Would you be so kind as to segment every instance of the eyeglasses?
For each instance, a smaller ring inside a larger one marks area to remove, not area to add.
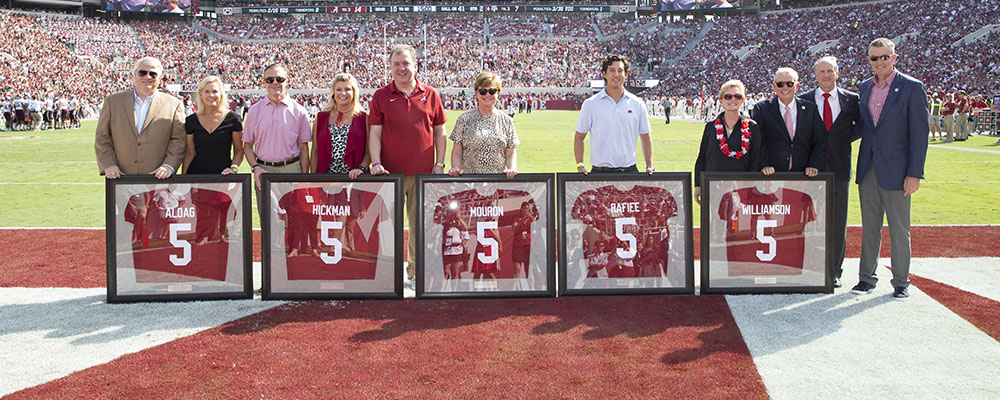
[[[480,95],[488,95],[486,94],[494,95],[498,93],[499,93],[500,89],[495,88],[491,88],[487,89],[485,88],[481,88],[477,90]]]
[[[152,79],[156,79],[159,74],[157,72],[153,71],[142,70],[138,70],[137,72],[138,76],[142,77],[146,77],[147,75]]]
[[[726,94],[722,97],[726,100],[730,100],[734,99],[739,100],[743,99],[743,96],[740,94]]]
[[[775,82],[776,87],[780,88],[784,87],[793,88],[796,82],[792,81],[785,81],[781,82]]]
[[[891,55],[883,55],[879,56],[870,56],[868,57],[871,62],[875,62],[880,60],[884,61],[888,61],[891,57]]]
[[[268,84],[271,84],[275,82],[279,83],[284,83],[287,79],[288,78],[277,76],[279,77],[268,77],[264,78],[264,82]]]

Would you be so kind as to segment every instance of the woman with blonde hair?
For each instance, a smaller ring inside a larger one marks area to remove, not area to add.
[[[515,149],[519,142],[512,118],[505,114],[496,107],[501,89],[501,78],[487,70],[478,75],[474,82],[473,91],[477,107],[462,114],[457,118],[450,137],[454,143],[451,155],[452,168],[448,173],[454,177],[465,173],[483,174],[504,173],[508,178],[512,178],[517,174]]]
[[[362,109],[359,99],[360,95],[357,80],[350,73],[339,73],[334,77],[327,103],[318,114],[312,129],[313,147],[312,145],[311,172],[318,173],[348,174],[351,179],[355,179],[367,170],[370,158],[366,151],[369,128],[367,121],[367,113]]]
[[[184,172],[188,174],[235,174],[244,157],[242,136],[243,130],[243,122],[240,116],[229,109],[229,103],[220,78],[213,75],[206,77],[199,82],[195,96],[197,109],[195,113],[188,116],[185,121],[185,130],[187,134],[187,151],[184,163]]]
[[[701,201],[700,177],[702,172],[742,172],[760,170],[761,134],[758,125],[747,116],[741,113],[741,107],[746,99],[744,84],[738,80],[730,80],[723,84],[719,92],[719,98],[723,111],[714,119],[706,123],[700,145],[700,149],[695,166],[694,198],[700,205]]]

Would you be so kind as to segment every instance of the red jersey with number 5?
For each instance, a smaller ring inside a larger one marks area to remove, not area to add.
[[[762,193],[755,187],[747,187],[723,194],[718,211],[718,218],[726,222],[726,252],[730,276],[763,275],[797,275],[802,273],[805,254],[805,227],[810,222],[815,221],[816,215],[813,200],[808,194],[792,189],[782,189],[772,193]]]
[[[587,191],[579,195],[572,207],[571,217],[595,229],[598,235],[592,230],[584,231],[582,244],[585,258],[592,259],[600,253],[608,253],[608,258],[620,260],[622,264],[639,262],[640,277],[655,276],[660,275],[651,273],[656,268],[650,268],[650,263],[660,263],[664,276],[667,270],[670,234],[668,224],[669,219],[678,215],[678,209],[675,199],[669,191],[664,188],[638,185],[627,191],[621,191],[611,184]],[[615,277],[614,271],[609,271],[609,276]]]
[[[230,212],[233,200],[228,193],[205,189],[192,189],[189,193],[183,194],[168,188],[150,191],[131,196],[124,212],[125,221],[132,224],[132,252],[137,282],[148,283],[160,283],[205,280],[225,281],[226,276],[229,246],[227,225],[235,219],[235,212]]]
[[[277,205],[285,210],[287,222],[285,233],[286,251],[287,280],[370,280],[375,278],[380,246],[378,228],[379,223],[390,216],[381,195],[363,190],[345,188],[330,194],[320,187],[308,187],[295,189],[283,195]]]
[[[435,207],[434,216],[434,223],[444,225],[449,219],[456,218],[465,221],[471,234],[475,232],[477,247],[471,257],[472,272],[502,272],[496,277],[503,278],[513,276],[513,268],[502,269],[502,266],[513,266],[513,249],[515,245],[530,244],[530,233],[524,235],[525,230],[530,231],[530,222],[539,218],[536,204],[527,191],[500,189],[489,195],[483,195],[473,189],[440,197]],[[514,224],[519,221],[522,226],[519,231],[521,237],[515,238]],[[442,236],[442,247],[447,247],[449,240],[448,236]]]

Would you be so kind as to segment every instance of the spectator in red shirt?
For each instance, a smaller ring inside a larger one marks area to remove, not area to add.
[[[954,134],[955,116],[957,105],[954,101],[951,94],[944,94],[943,104],[941,110],[943,135],[946,139],[941,143],[949,143],[954,142]]]
[[[957,100],[956,98],[957,109],[955,121],[955,141],[964,141],[968,139],[970,129],[969,118],[972,106],[965,90],[959,90]]]
[[[402,173],[404,177],[403,186],[409,233],[406,273],[409,280],[415,279],[415,225],[416,198],[415,174],[443,174],[446,147],[445,124],[446,120],[442,102],[435,89],[416,80],[417,66],[415,49],[408,45],[395,45],[388,56],[392,82],[375,91],[370,104],[369,154],[372,162],[371,175]]]

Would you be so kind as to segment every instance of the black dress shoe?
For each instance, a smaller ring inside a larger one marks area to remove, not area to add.
[[[864,294],[868,294],[872,292],[876,285],[861,281],[851,289],[851,293],[859,295]]]

